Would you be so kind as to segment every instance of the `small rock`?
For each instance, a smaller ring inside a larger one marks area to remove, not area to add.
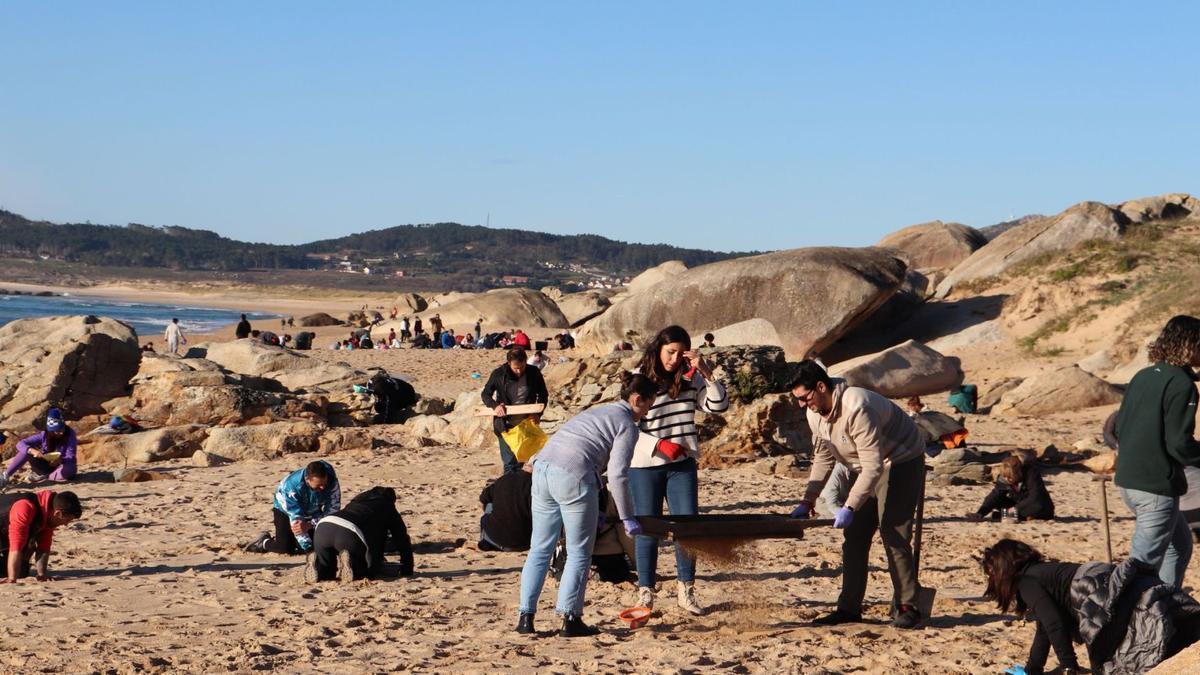
[[[753,467],[756,472],[766,475],[772,475],[776,469],[776,464],[774,460],[769,459],[765,459],[754,463]]]
[[[1117,457],[1117,453],[1108,451],[1096,455],[1081,462],[1084,467],[1093,472],[1099,474],[1111,474],[1115,472]]]
[[[227,461],[215,455],[198,449],[191,457],[193,465],[204,468],[219,466]]]

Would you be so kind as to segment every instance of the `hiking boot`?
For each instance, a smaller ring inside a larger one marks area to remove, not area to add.
[[[600,633],[599,629],[585,624],[580,617],[572,616],[564,616],[563,623],[559,633],[559,637],[588,637],[597,635]]]
[[[46,481],[48,478],[48,474],[42,474],[30,472],[30,477],[28,483],[32,485],[33,484],[37,484]]]
[[[267,532],[263,532],[251,542],[245,546],[243,550],[247,552],[258,553],[266,553],[265,543],[271,539],[271,535]]]
[[[893,622],[893,626],[902,629],[913,629],[922,625],[922,618],[920,612],[915,606],[909,605],[900,605],[899,610]]]
[[[516,628],[516,632],[520,634],[534,634],[535,632],[533,621],[534,617],[534,613],[521,613]]]
[[[678,605],[688,612],[696,616],[703,616],[704,610],[699,604],[695,597],[694,582],[683,582],[677,582],[677,595]]]
[[[655,597],[655,590],[650,587],[639,587],[637,599],[635,606],[644,607],[651,609],[653,608]]]
[[[859,623],[863,620],[861,614],[852,614],[838,609],[823,617],[818,618],[813,621],[813,625],[822,626],[830,626],[848,623]]]

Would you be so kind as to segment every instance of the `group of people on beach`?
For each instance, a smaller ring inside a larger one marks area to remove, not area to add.
[[[485,550],[529,550],[519,580],[517,633],[532,634],[544,581],[557,560],[559,634],[567,638],[599,633],[583,619],[586,591],[598,536],[617,527],[632,541],[637,574],[636,606],[653,609],[658,599],[658,540],[645,534],[641,518],[661,516],[665,505],[674,516],[697,515],[700,444],[696,413],[721,414],[729,407],[728,392],[682,326],[667,326],[645,345],[637,369],[621,374],[618,401],[592,406],[565,422],[525,466],[506,444],[505,434],[541,412],[513,414],[509,409],[550,401],[544,377],[529,364],[528,345],[511,348],[482,388],[481,401],[491,411],[504,474],[481,494],[480,547]],[[1194,538],[1179,499],[1189,490],[1185,468],[1200,467],[1200,443],[1195,438],[1196,368],[1200,367],[1200,318],[1172,317],[1150,348],[1151,364],[1132,378],[1110,432],[1119,449],[1115,482],[1136,523],[1129,557],[1118,564],[1049,561],[1024,541],[1001,539],[982,553],[985,595],[1005,611],[1029,612],[1037,625],[1027,661],[1006,671],[1017,675],[1042,673],[1052,649],[1063,673],[1079,670],[1072,642],[1084,642],[1092,668],[1137,673],[1200,640],[1200,604],[1181,589]],[[829,626],[863,621],[869,552],[877,531],[884,546],[892,588],[892,625],[909,630],[925,624],[913,542],[914,519],[924,492],[926,457],[937,453],[912,416],[884,396],[830,376],[819,360],[807,359],[797,365],[787,390],[806,416],[813,444],[812,470],[792,518],[813,518],[819,496],[835,470],[849,472],[848,488],[831,515],[831,526],[843,532],[841,590],[834,609],[812,623]],[[271,531],[265,532],[245,548],[255,552],[312,553],[316,580],[336,579],[340,565],[353,580],[383,575],[385,552],[400,554],[400,576],[414,573],[413,546],[392,489],[375,485],[343,506],[336,470],[320,459],[284,476],[274,493]],[[0,494],[0,562],[10,583],[30,573],[46,581],[53,530],[80,517],[83,510],[75,493],[45,491]],[[1054,518],[1054,505],[1035,459],[1013,455],[1001,462],[996,486],[970,519],[979,520],[1012,509],[1017,520]],[[5,486],[24,465],[30,466],[31,482],[69,480],[76,474],[76,435],[54,408],[45,417],[43,431],[21,440],[0,481]],[[685,548],[675,545],[676,604],[691,615],[706,614],[695,592],[696,560]]]

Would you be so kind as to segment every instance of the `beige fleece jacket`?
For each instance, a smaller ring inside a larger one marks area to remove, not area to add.
[[[886,461],[896,464],[918,457],[923,451],[923,441],[917,426],[898,406],[884,396],[864,388],[848,386],[842,380],[835,380],[832,406],[828,415],[824,417],[810,407],[807,411],[807,419],[812,432],[813,462],[805,498],[812,503],[818,497],[836,462],[847,465],[859,472],[845,504],[856,511],[873,495],[883,475]]]

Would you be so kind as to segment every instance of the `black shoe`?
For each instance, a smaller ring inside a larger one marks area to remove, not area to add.
[[[861,614],[853,614],[840,610],[836,610],[831,613],[823,617],[818,618],[813,621],[813,625],[826,626],[838,625],[848,623],[859,623],[863,620]]]
[[[902,629],[913,629],[922,625],[923,620],[919,611],[916,607],[909,605],[900,605],[899,610],[893,622],[893,626]]]
[[[580,617],[565,616],[559,634],[560,637],[586,637],[598,635],[601,632],[597,628],[586,625]]]
[[[530,613],[520,613],[518,623],[515,631],[520,634],[534,634],[535,632],[533,621],[534,614]]]
[[[266,553],[265,543],[271,539],[271,535],[264,531],[262,534],[250,543],[245,546],[243,550],[247,552],[258,553]]]

